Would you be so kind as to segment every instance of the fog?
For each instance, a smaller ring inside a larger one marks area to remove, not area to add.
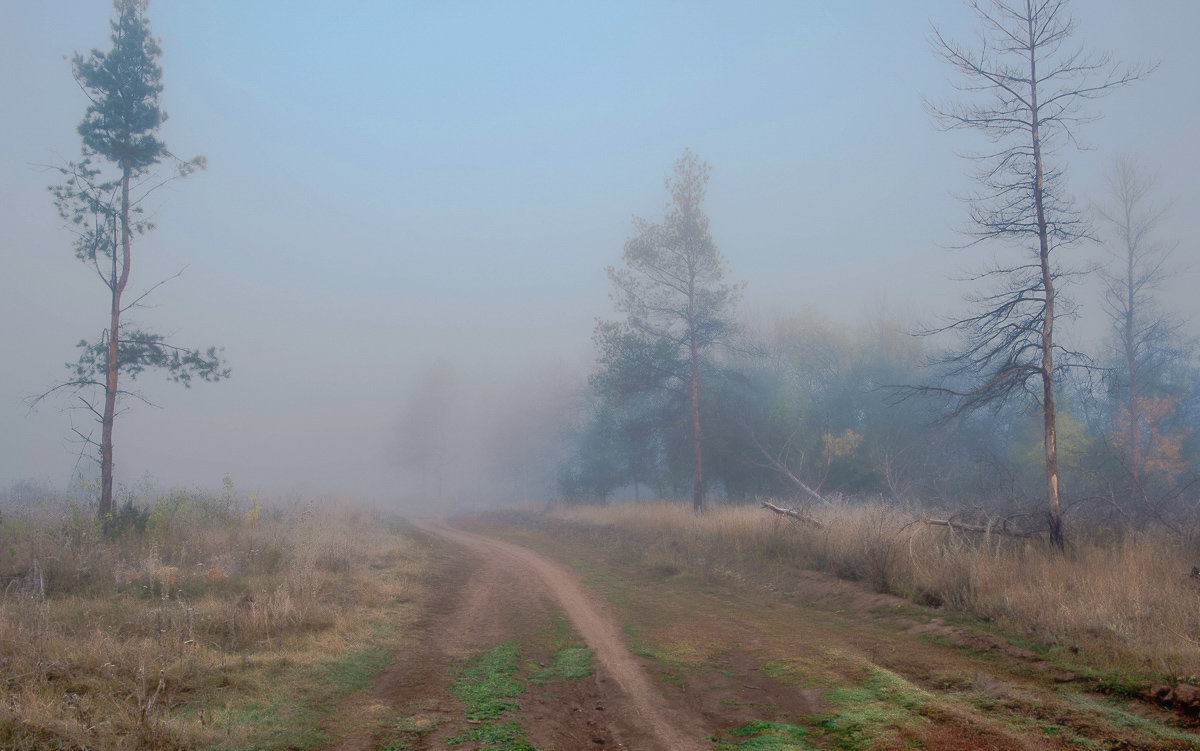
[[[549,495],[562,439],[556,417],[577,405],[593,362],[592,331],[597,318],[614,318],[605,266],[618,264],[635,215],[657,220],[667,199],[662,182],[685,147],[713,166],[705,208],[732,279],[747,282],[739,310],[750,321],[808,308],[851,322],[885,306],[916,322],[955,312],[971,288],[952,279],[986,261],[986,253],[955,251],[970,166],[955,153],[980,147],[970,136],[937,131],[921,101],[957,95],[926,41],[931,21],[950,36],[970,41],[974,19],[960,2],[595,3],[159,2],[147,14],[164,50],[163,138],[177,156],[205,155],[208,169],[155,194],[149,206],[157,228],[135,244],[132,291],[185,271],[156,292],[137,319],[189,346],[220,345],[233,371],[229,381],[184,389],[148,373],[135,384],[157,408],[131,403],[116,425],[117,478],[122,484],[216,488],[226,474],[247,494],[337,494],[389,503],[487,504]],[[47,400],[31,411],[27,400],[62,379],[77,342],[106,326],[106,290],[73,251],[46,188],[58,176],[45,168],[77,157],[85,97],[71,77],[70,54],[110,48],[105,2],[0,4],[0,95],[7,104],[0,153],[0,302],[6,356],[0,386],[0,488],[27,479],[64,491],[76,470],[95,473],[70,430],[89,421],[66,400]],[[1077,2],[1078,42],[1129,62],[1160,62],[1155,74],[1094,104],[1102,118],[1081,131],[1083,151],[1065,150],[1069,190],[1082,205],[1103,195],[1103,174],[1117,154],[1133,154],[1157,177],[1156,199],[1174,204],[1159,234],[1179,244],[1163,304],[1194,326],[1200,312],[1195,246],[1200,229],[1200,104],[1194,78],[1200,67],[1200,4],[1183,0],[1141,6],[1116,0]],[[1076,291],[1081,313],[1064,334],[1074,342],[1094,342],[1105,330],[1093,290]],[[411,431],[424,420],[437,443],[436,472],[416,470]],[[1080,265],[1105,258],[1093,245],[1069,251]]]

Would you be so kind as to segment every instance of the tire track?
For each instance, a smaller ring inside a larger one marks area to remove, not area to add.
[[[617,685],[637,714],[643,730],[655,738],[663,751],[698,751],[711,747],[701,740],[705,733],[699,718],[683,717],[671,710],[653,682],[642,669],[626,645],[619,625],[614,618],[587,593],[573,571],[529,549],[491,538],[459,530],[439,519],[416,522],[418,528],[458,544],[487,559],[502,559],[519,565],[533,575],[528,580],[531,587],[537,587],[537,580],[555,599],[594,654],[599,665]]]

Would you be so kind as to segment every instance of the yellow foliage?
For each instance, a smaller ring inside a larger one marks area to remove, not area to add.
[[[824,446],[823,455],[827,463],[839,458],[851,456],[862,443],[863,436],[847,427],[841,434],[825,433],[823,437]]]
[[[1182,455],[1186,431],[1171,431],[1169,421],[1175,416],[1178,406],[1178,399],[1171,397],[1138,397],[1137,402],[1139,416],[1136,439],[1140,462],[1139,472],[1162,474],[1172,479],[1184,473],[1188,466]],[[1119,412],[1115,419],[1109,439],[1120,452],[1131,454],[1129,430],[1129,410],[1127,406]]]
[[[258,502],[256,494],[251,494],[251,508],[245,512],[245,519],[247,526],[254,526],[259,520],[261,512],[261,506]]]

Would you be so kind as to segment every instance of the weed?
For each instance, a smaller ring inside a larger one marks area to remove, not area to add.
[[[771,660],[760,666],[764,674],[773,679],[788,682],[794,682],[798,676],[798,672],[792,664],[787,660]]]
[[[1096,689],[1104,693],[1118,696],[1131,697],[1138,697],[1149,688],[1150,682],[1144,679],[1133,677],[1121,671],[1108,669],[1110,670],[1083,671],[1091,674]]]

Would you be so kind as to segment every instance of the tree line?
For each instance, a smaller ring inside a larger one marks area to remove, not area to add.
[[[1076,146],[1099,98],[1153,73],[1153,66],[1127,66],[1074,45],[1076,26],[1064,0],[972,0],[980,31],[974,45],[961,45],[931,27],[930,46],[956,75],[961,99],[925,104],[940,127],[977,133],[984,146],[969,158],[976,189],[968,195],[963,247],[994,253],[972,281],[963,314],[918,336],[885,311],[863,325],[840,324],[809,310],[749,324],[736,311],[745,286],[729,279],[728,263],[712,239],[703,205],[712,170],[698,155],[686,150],[664,184],[671,200],[661,220],[636,220],[620,265],[607,268],[618,318],[599,322],[593,332],[597,358],[586,398],[572,411],[562,401],[517,398],[476,453],[499,456],[492,464],[518,468],[507,481],[513,495],[534,492],[557,460],[557,494],[585,503],[621,496],[688,496],[697,512],[713,497],[732,502],[791,495],[799,502],[821,502],[834,492],[1033,512],[1053,542],[1062,546],[1064,514],[1073,508],[1138,522],[1183,523],[1193,512],[1200,446],[1193,430],[1200,408],[1195,342],[1155,295],[1171,270],[1169,241],[1158,234],[1164,211],[1148,174],[1130,159],[1114,163],[1108,193],[1088,212],[1071,201],[1063,152]],[[74,55],[71,70],[86,99],[80,159],[55,167],[63,181],[50,187],[57,210],[75,236],[74,251],[109,290],[105,326],[93,340],[81,340],[66,379],[39,397],[66,391],[100,429],[74,431],[100,464],[99,515],[113,512],[114,427],[134,378],[156,369],[178,382],[219,381],[230,375],[218,348],[184,348],[130,320],[160,283],[130,293],[135,239],[152,229],[144,202],[159,186],[204,168],[203,156],[181,161],[160,139],[161,50],[150,32],[145,0],[115,0],[110,50]],[[396,456],[430,495],[439,496],[455,465],[455,433],[447,428],[452,378],[433,372],[404,410]],[[1078,352],[1063,346],[1058,326],[1070,310],[1062,289],[1085,274],[1063,261],[1063,250],[1098,243],[1110,256],[1090,277],[1101,281],[1110,336],[1102,351]],[[515,432],[539,435],[525,447],[504,437]]]
[[[1161,309],[1154,293],[1168,270],[1168,252],[1155,232],[1162,215],[1149,178],[1130,159],[1116,162],[1109,192],[1094,213],[1078,208],[1068,192],[1064,150],[1077,145],[1080,129],[1095,117],[1092,102],[1153,72],[1153,66],[1127,66],[1074,45],[1075,21],[1062,0],[969,2],[980,27],[975,46],[960,45],[932,26],[930,47],[956,74],[961,99],[925,104],[943,129],[976,131],[987,145],[969,158],[976,189],[964,199],[968,209],[963,248],[988,248],[994,259],[974,276],[963,315],[913,337],[886,317],[858,327],[838,326],[813,313],[791,315],[757,326],[740,325],[734,309],[742,287],[725,282],[726,262],[712,241],[702,206],[710,167],[686,151],[666,183],[672,202],[658,224],[637,219],[620,268],[608,268],[620,319],[597,324],[593,400],[577,425],[574,456],[561,469],[560,490],[567,498],[598,502],[616,495],[691,496],[695,510],[702,510],[706,493],[734,502],[789,493],[806,502],[833,492],[945,501],[955,506],[986,501],[1017,513],[1035,508],[1053,544],[1063,546],[1065,508],[1175,524],[1193,510],[1187,497],[1197,470],[1195,350],[1180,322]],[[1083,274],[1062,261],[1062,250],[1095,242],[1108,249],[1111,261],[1099,270],[1111,334],[1107,351],[1088,353],[1065,349],[1057,326],[1070,311],[1061,290]]]

